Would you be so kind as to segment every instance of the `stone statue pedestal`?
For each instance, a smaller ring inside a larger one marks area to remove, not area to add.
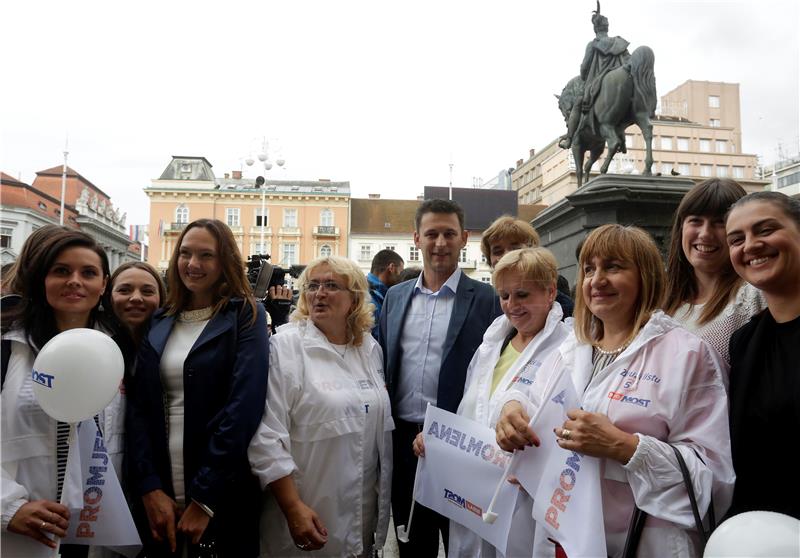
[[[666,260],[673,215],[683,196],[695,183],[690,179],[682,177],[665,177],[611,174],[604,174],[594,178],[570,195],[542,211],[532,222],[541,237],[541,245],[552,251],[559,263],[559,271],[573,286],[578,272],[575,251],[579,243],[594,229],[602,225],[613,223],[638,226],[647,231],[655,240]]]

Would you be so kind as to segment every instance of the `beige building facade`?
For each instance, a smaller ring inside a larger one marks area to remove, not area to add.
[[[215,177],[211,165],[204,157],[174,157],[159,179],[154,179],[145,191],[150,200],[150,222],[149,226],[150,248],[148,261],[159,269],[166,269],[178,237],[187,224],[199,218],[214,218],[225,222],[231,229],[244,259],[254,254],[270,254],[272,264],[284,267],[307,263],[321,255],[348,255],[350,182],[267,180],[262,187],[256,187],[254,179],[242,178],[241,173],[235,171],[220,178]]]
[[[750,192],[764,189],[767,182],[757,177],[757,156],[741,152],[741,132],[738,84],[690,80],[661,97],[661,112],[654,118],[653,143],[652,147],[654,162],[652,170],[653,174],[686,176],[698,182],[713,177],[728,177],[737,180]],[[512,174],[512,188],[518,192],[520,203],[551,205],[576,190],[575,163],[571,153],[558,147],[555,139],[540,151],[531,150],[527,160],[519,159]],[[616,154],[608,173],[639,174],[644,167],[645,151],[644,137],[638,127],[632,126],[626,130],[627,154]],[[592,174],[597,174],[606,152],[592,169]]]

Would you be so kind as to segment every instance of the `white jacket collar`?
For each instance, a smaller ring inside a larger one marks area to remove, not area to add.
[[[305,347],[315,347],[331,351],[333,351],[331,344],[325,336],[323,332],[316,327],[312,320],[305,318],[300,320],[287,323],[280,326],[276,329],[276,335],[285,332],[296,331],[303,340]],[[357,347],[358,350],[368,352],[373,350],[377,343],[367,330],[363,334],[361,346]]]
[[[503,342],[513,329],[513,327],[505,314],[500,314],[492,323],[486,331],[483,340],[489,342]],[[562,321],[563,315],[563,311],[559,303],[554,301],[548,313],[544,327],[537,335],[541,335],[543,331],[545,337]]]
[[[660,310],[656,310],[639,332],[631,343],[620,356],[620,360],[625,355],[634,352],[653,339],[668,332],[677,327],[682,327],[680,323]],[[562,355],[566,356],[578,349],[582,344],[573,332],[565,341],[560,348]]]

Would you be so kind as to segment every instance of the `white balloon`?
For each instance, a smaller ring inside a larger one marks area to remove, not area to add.
[[[38,403],[47,414],[58,421],[76,423],[94,416],[108,405],[117,393],[124,374],[124,359],[119,347],[108,335],[92,329],[78,328],[64,331],[51,339],[40,351],[35,360],[32,372],[33,388]]]
[[[765,511],[751,511],[734,516],[717,527],[709,539],[704,552],[704,558],[737,558],[748,557],[753,558],[800,557],[800,521],[790,516],[778,513]]]

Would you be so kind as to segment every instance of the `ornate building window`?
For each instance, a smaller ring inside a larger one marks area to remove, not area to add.
[[[181,204],[176,208],[175,213],[175,222],[181,224],[185,224],[189,222],[189,209],[185,205]]]

